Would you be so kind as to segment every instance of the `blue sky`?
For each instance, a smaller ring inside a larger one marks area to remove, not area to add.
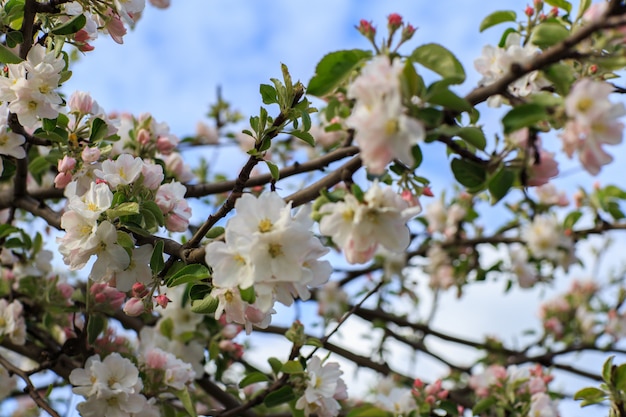
[[[485,44],[496,44],[503,28],[495,27],[479,35],[478,27],[483,17],[497,9],[514,9],[521,16],[527,2],[522,0],[501,0],[494,2],[475,0],[388,0],[320,0],[312,1],[273,0],[173,0],[169,10],[158,10],[148,6],[136,29],[126,36],[124,46],[103,37],[94,43],[96,49],[82,58],[73,68],[74,76],[63,88],[68,95],[74,90],[88,91],[108,111],[151,112],[157,120],[169,123],[173,132],[181,137],[193,133],[197,121],[204,120],[209,104],[214,100],[217,86],[221,86],[224,97],[247,116],[256,112],[261,104],[258,86],[273,77],[280,78],[280,63],[286,63],[293,77],[306,84],[312,75],[316,64],[324,54],[338,49],[368,48],[368,44],[354,28],[360,19],[373,20],[383,34],[387,16],[393,12],[399,13],[419,30],[404,52],[427,42],[439,42],[458,55],[468,74],[468,81],[457,90],[461,94],[468,92],[480,77],[473,69],[473,62]],[[453,294],[444,295],[442,301],[453,306],[439,317],[439,322],[456,329],[457,334],[476,337],[479,327],[486,327],[489,333],[511,334],[511,317],[523,328],[537,325],[536,309],[528,305],[538,305],[539,292],[526,292],[516,297],[502,295],[502,285],[490,287],[486,285],[469,291],[463,301],[456,301]],[[574,174],[563,181],[571,186],[575,180],[590,184],[594,180],[586,175]],[[601,179],[613,178],[623,170],[615,163]],[[489,300],[491,309],[485,309],[485,300]],[[438,171],[423,175],[439,175]],[[559,147],[546,145],[554,151]],[[485,120],[497,121],[494,116]]]

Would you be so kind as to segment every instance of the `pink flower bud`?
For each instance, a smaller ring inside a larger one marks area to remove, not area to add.
[[[222,334],[225,338],[229,339],[233,339],[234,338],[241,332],[242,328],[241,326],[233,324],[226,324],[222,330]]]
[[[559,9],[558,7],[554,7],[550,10],[549,15],[551,17],[557,17],[559,13]]]
[[[62,159],[58,161],[58,165],[57,167],[59,172],[66,172],[70,171],[74,169],[76,165],[76,161],[77,160],[72,157],[68,157],[66,154]]]
[[[155,190],[159,188],[164,178],[163,170],[161,165],[156,164],[144,163],[142,167],[143,185],[147,188],[151,190]]]
[[[404,42],[411,39],[415,33],[417,29],[410,24],[408,24],[403,28],[402,33],[402,37],[401,41]]]
[[[62,172],[58,173],[54,180],[55,188],[60,189],[62,189],[66,187],[72,180],[72,174],[68,172]]]
[[[533,16],[534,12],[534,11],[533,7],[529,6],[527,6],[525,10],[525,14],[529,17]]]
[[[424,387],[424,383],[420,378],[417,378],[414,380],[413,387],[417,389],[422,389]]]
[[[359,25],[357,29],[360,33],[372,41],[376,33],[376,29],[373,26],[371,21],[368,21],[364,19],[361,19]]]
[[[137,316],[141,314],[145,311],[145,306],[142,299],[138,298],[130,298],[126,303],[123,310],[128,316]]]
[[[139,129],[138,133],[137,131],[136,139],[138,143],[144,146],[148,145],[151,141],[151,137],[150,132],[145,129]]]
[[[177,138],[171,135],[166,136],[162,136],[158,137],[156,144],[158,151],[164,155],[169,155],[176,147],[178,142]]]
[[[156,304],[160,306],[165,309],[171,300],[164,294],[160,294],[154,297]]]
[[[141,298],[146,296],[148,292],[147,288],[144,284],[140,282],[136,282],[132,287],[131,292],[131,294],[135,297]]]
[[[81,153],[81,159],[86,163],[90,163],[97,162],[99,159],[101,155],[99,148],[95,147],[85,147]]]
[[[78,112],[84,114],[90,114],[92,110],[93,106],[93,100],[89,93],[80,91],[75,91],[71,96],[69,102],[70,111]]]
[[[393,13],[388,16],[388,26],[390,31],[394,31],[398,29],[403,23],[403,19],[402,16],[396,13]]]
[[[422,190],[422,195],[430,197],[433,197],[434,195],[430,186],[424,186]]]

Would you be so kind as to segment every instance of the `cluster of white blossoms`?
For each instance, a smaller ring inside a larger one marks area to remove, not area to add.
[[[530,255],[537,259],[545,259],[563,267],[567,268],[572,260],[573,243],[571,238],[566,236],[559,221],[555,216],[543,215],[538,215],[527,225],[523,228],[521,237],[525,242]]]
[[[308,287],[319,286],[328,281],[332,269],[328,261],[318,260],[329,251],[310,230],[313,224],[308,207],[304,207],[292,216],[291,203],[286,203],[276,192],[266,192],[257,197],[247,193],[238,199],[235,205],[236,215],[227,222],[225,230],[225,241],[215,241],[207,244],[205,261],[213,269],[212,280],[214,288],[211,295],[220,302],[215,314],[217,319],[224,313],[227,321],[245,324],[249,331],[251,323],[267,326],[274,302],[278,301],[290,306],[296,296],[306,300],[311,296]],[[254,303],[248,303],[242,299],[240,291],[254,287]]]
[[[347,260],[351,263],[363,263],[372,259],[379,245],[392,252],[403,252],[408,246],[410,242],[410,232],[406,222],[421,212],[421,205],[412,205],[389,187],[381,188],[376,180],[363,196],[363,202],[359,201],[353,194],[346,194],[343,201],[326,203],[320,208],[320,212],[323,216],[320,222],[320,231],[323,235],[330,236],[335,244],[342,249]]]
[[[348,88],[347,95],[349,99],[357,99],[351,115],[346,120],[346,126],[355,129],[355,140],[361,150],[360,155],[364,164],[372,174],[382,174],[389,163],[396,158],[409,166],[414,164],[411,147],[425,138],[425,130],[421,122],[406,115],[402,100],[402,95],[400,85],[400,75],[403,69],[403,63],[397,59],[391,62],[389,57],[385,55],[379,55],[374,58],[362,69],[361,73]]]
[[[480,85],[488,85],[493,83],[509,72],[512,64],[523,64],[537,55],[540,51],[530,41],[521,47],[521,36],[517,33],[510,33],[507,37],[504,48],[495,47],[491,45],[484,46],[481,57],[477,58],[474,63],[475,68],[483,77],[479,82]],[[517,79],[509,85],[509,91],[514,95],[520,97],[525,97],[540,90],[550,84],[543,78],[542,78],[539,71],[533,71]],[[486,101],[490,107],[497,107],[501,105],[503,97],[499,95],[493,95]]]
[[[63,59],[54,51],[47,51],[45,47],[37,44],[31,48],[26,59],[18,64],[7,64],[7,77],[0,77],[0,101],[9,103],[8,108],[11,112],[16,114],[20,123],[24,126],[33,127],[37,124],[40,118],[55,118],[59,113],[63,100],[56,91],[61,79],[61,73],[65,66]]]
[[[139,370],[131,361],[115,352],[101,360],[99,355],[90,356],[86,362],[84,368],[76,368],[70,373],[69,380],[74,385],[73,392],[86,398],[86,401],[78,404],[77,409],[83,417],[95,417],[104,416],[127,417],[134,416],[141,412],[145,412],[151,409],[155,411],[152,415],[159,416],[158,409],[149,403],[145,396],[140,392],[143,388],[143,383],[139,375]]]
[[[156,203],[165,217],[166,226],[171,231],[179,231],[187,226],[192,211],[183,197],[185,189],[181,184],[173,183],[160,185],[164,175],[160,165],[145,162],[140,158],[127,154],[122,154],[116,159],[93,164],[100,167],[91,169],[98,180],[89,182],[89,188],[83,192],[79,186],[80,179],[71,182],[65,189],[68,205],[61,219],[61,227],[66,231],[65,235],[57,240],[64,262],[73,270],[82,269],[93,255],[98,256],[88,277],[96,281],[107,281],[115,278],[118,289],[129,290],[135,282],[149,283],[152,275],[147,264],[151,254],[151,246],[146,246],[133,249],[131,257],[125,248],[118,243],[118,232],[114,218],[109,218],[105,213],[112,207],[115,191],[122,187],[133,185],[136,193],[139,186],[155,195]]]
[[[304,393],[297,401],[295,405],[297,409],[303,410],[306,416],[314,414],[320,417],[333,417],[338,415],[340,408],[339,400],[347,399],[347,388],[345,383],[341,377],[343,373],[339,368],[339,364],[335,362],[324,363],[319,357],[315,356],[307,363],[306,376],[306,387]]]
[[[598,174],[602,166],[608,164],[613,160],[612,156],[605,152],[601,145],[606,144],[615,145],[622,142],[624,124],[618,121],[619,117],[626,115],[626,109],[623,103],[612,103],[607,96],[615,89],[609,83],[602,81],[595,81],[584,77],[575,83],[565,100],[565,110],[569,120],[560,136],[563,143],[563,150],[571,158],[576,151],[580,161],[585,169],[593,175]]]

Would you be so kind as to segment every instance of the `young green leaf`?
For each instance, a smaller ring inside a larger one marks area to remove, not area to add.
[[[435,72],[440,75],[451,84],[461,84],[465,79],[465,72],[461,63],[447,48],[435,43],[429,43],[421,46],[414,50],[410,57],[414,61]]]
[[[331,53],[323,57],[316,67],[315,74],[307,86],[307,94],[319,97],[323,97],[332,92],[349,77],[352,72],[365,60],[371,57],[371,52],[357,49],[351,50],[344,50]]]
[[[515,22],[517,18],[515,11],[505,10],[507,11],[496,11],[490,14],[484,18],[480,25],[479,29],[480,33],[489,28],[504,22]]]

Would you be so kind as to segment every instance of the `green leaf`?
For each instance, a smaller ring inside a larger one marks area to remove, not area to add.
[[[150,265],[153,274],[157,274],[164,268],[163,251],[164,247],[164,243],[162,240],[158,240],[155,245],[151,256]]]
[[[187,387],[186,387],[181,390],[174,391],[175,396],[180,400],[184,407],[190,417],[197,417],[197,412],[196,414],[194,403],[193,403]]]
[[[525,127],[529,127],[534,125],[539,122],[547,119],[548,115],[545,108],[537,104],[522,104],[509,111],[502,119],[505,134],[508,134]]]
[[[570,31],[559,23],[553,22],[545,22],[536,26],[533,30],[530,39],[531,43],[532,43],[543,49],[547,48],[558,43],[570,35]]]
[[[199,283],[191,286],[189,290],[189,297],[192,301],[195,300],[201,300],[211,292],[211,286],[210,286],[205,283]]]
[[[269,377],[263,373],[259,372],[252,372],[244,377],[240,382],[239,385],[240,388],[245,388],[245,387],[258,382],[264,382],[269,381]]]
[[[451,162],[451,168],[455,177],[458,182],[468,188],[474,188],[482,186],[486,180],[486,173],[484,167],[478,164],[468,160],[455,158]]]
[[[277,390],[272,392],[267,395],[263,402],[267,408],[271,408],[288,402],[295,399],[295,395],[291,386],[285,385]]]
[[[20,57],[16,55],[9,49],[5,46],[1,44],[0,45],[0,62],[7,64],[17,64],[23,61]]]
[[[283,365],[282,360],[281,362],[278,358],[272,357],[271,357],[267,359],[274,374],[277,375],[280,371]]]
[[[506,22],[515,22],[517,18],[515,11],[504,10],[506,11],[496,11],[485,17],[482,21],[479,28],[479,32],[482,32],[487,29],[498,24]]]
[[[603,379],[607,384],[611,386],[612,384],[612,373],[614,354],[607,359],[603,365],[602,375]]]
[[[206,266],[199,264],[190,264],[183,267],[168,278],[166,283],[168,287],[172,287],[204,279],[210,276],[208,268]]]
[[[154,201],[145,201],[143,202],[142,203],[142,211],[145,210],[150,212],[155,219],[159,226],[163,226],[165,224],[165,220],[162,212],[158,206]]]
[[[160,322],[159,325],[159,332],[164,336],[170,339],[173,337],[174,323],[172,317],[168,317]]]
[[[581,18],[584,13],[590,6],[592,2],[592,0],[580,0],[580,1],[576,18],[573,22],[576,22]]]
[[[345,50],[335,52],[325,55],[316,67],[315,74],[307,86],[307,94],[319,97],[323,97],[332,92],[351,75],[354,70],[358,68],[362,61],[371,57],[371,52],[357,49]]]
[[[0,239],[4,238],[8,236],[13,233],[18,232],[20,229],[8,224],[0,224]]]
[[[6,35],[6,43],[9,48],[13,48],[19,44],[23,43],[23,36],[21,32],[19,31],[9,31]]]
[[[139,214],[139,204],[136,202],[125,202],[113,208],[106,210],[107,215],[111,218],[116,218],[124,216],[128,216],[136,214]]]
[[[572,6],[568,1],[564,0],[544,0],[546,4],[553,6],[553,7],[557,7],[566,11],[569,15],[570,12],[571,14]]]
[[[256,294],[253,286],[251,286],[245,289],[243,289],[239,288],[239,290],[242,300],[249,303],[249,304],[253,304],[255,302],[256,298]]]
[[[486,411],[493,405],[498,401],[495,397],[488,397],[484,399],[483,399],[476,404],[472,409],[473,416],[474,415],[479,415]]]
[[[491,202],[492,206],[505,197],[513,185],[515,179],[515,174],[510,170],[504,167],[498,171],[497,174],[492,177],[489,182],[488,187],[492,198]]]
[[[414,97],[422,97],[425,91],[425,85],[423,79],[417,72],[413,63],[409,59],[405,63],[404,68],[402,74],[401,81],[402,95],[407,98]]]
[[[99,118],[95,118],[92,122],[90,134],[90,142],[96,142],[105,138],[108,132],[108,128],[106,122]]]
[[[377,407],[368,404],[368,405],[361,406],[353,409],[345,417],[382,417],[390,415],[388,412],[384,411]]]
[[[616,388],[621,391],[625,391],[626,389],[626,364],[622,364],[617,367],[617,369],[615,372],[615,378],[614,383]]]
[[[411,153],[413,157],[414,163],[413,161],[413,166],[410,168],[413,170],[417,169],[421,164],[423,161],[423,155],[420,147],[417,143],[415,145],[411,147]]]
[[[280,179],[280,171],[276,164],[268,160],[264,160],[267,166],[270,171],[272,178],[276,181]]]
[[[423,45],[414,50],[410,57],[413,61],[418,63],[442,76],[446,80],[450,83],[455,84],[461,84],[465,79],[465,73],[463,67],[457,58],[451,52],[441,45],[434,43]]]
[[[195,313],[202,314],[214,314],[219,304],[219,300],[207,294],[203,299],[199,300],[198,299],[192,300],[191,305],[191,311]]]
[[[470,103],[450,90],[445,83],[438,82],[431,85],[425,100],[430,103],[442,106],[444,108],[460,112],[469,112],[473,108]]]
[[[100,314],[91,314],[89,318],[87,326],[87,339],[89,344],[93,345],[98,337],[106,327],[106,319]]]
[[[573,211],[568,214],[565,218],[563,222],[563,229],[565,230],[569,230],[573,229],[574,226],[582,216],[582,212],[578,211]]]
[[[85,26],[87,20],[84,14],[79,14],[73,18],[63,24],[58,26],[50,32],[55,35],[69,35],[73,34],[77,32]]]
[[[602,390],[598,388],[594,387],[587,387],[577,391],[574,395],[574,400],[583,400],[583,403],[581,403],[581,407],[594,404],[601,402],[606,398],[607,394]]]
[[[294,130],[290,132],[291,135],[296,137],[302,140],[311,146],[315,146],[315,140],[314,138],[309,132],[300,130]]]
[[[262,97],[263,103],[267,105],[271,104],[278,103],[277,92],[275,88],[273,86],[265,84],[261,84],[260,87],[260,92]]]
[[[31,160],[28,166],[28,170],[34,175],[42,174],[49,169],[51,165],[44,156],[38,156]]]
[[[287,374],[300,373],[304,372],[302,365],[299,361],[295,360],[290,360],[285,363],[281,368],[281,372]]]
[[[215,239],[221,236],[225,233],[225,231],[224,227],[218,226],[217,226],[210,229],[205,236],[209,239]]]

